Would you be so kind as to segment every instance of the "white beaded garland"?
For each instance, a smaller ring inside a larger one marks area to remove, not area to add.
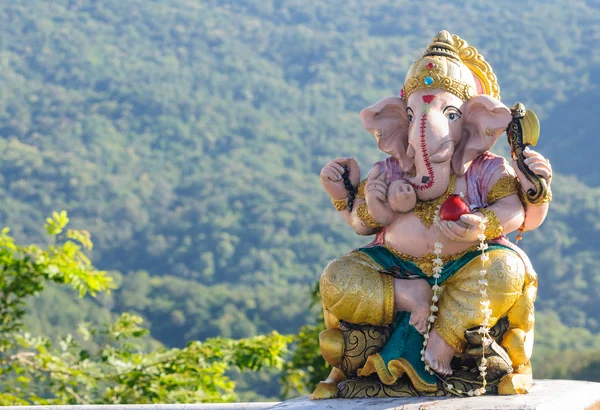
[[[443,268],[443,262],[439,256],[443,253],[443,244],[437,240],[434,244],[434,253],[437,257],[433,261],[433,267],[432,271],[434,280],[432,302],[430,308],[431,314],[428,319],[427,329],[424,335],[423,349],[421,351],[421,361],[425,362],[425,354],[432,325],[436,319],[435,313],[440,309],[435,305],[439,300],[439,294],[441,289],[438,284],[438,280],[441,276]],[[479,290],[483,298],[487,298],[487,271],[484,264],[489,260],[489,256],[484,252],[490,247],[485,241],[485,232],[487,220],[486,218],[478,225],[482,233],[477,236],[480,242],[477,249],[481,252],[480,258],[482,265],[480,272],[481,279],[478,280]],[[482,358],[478,369],[482,378],[482,387],[477,389],[472,389],[465,393],[459,389],[455,389],[453,385],[448,383],[441,379],[446,386],[447,390],[459,395],[478,396],[482,395],[486,393],[487,379],[486,381],[487,360],[485,356],[485,349],[482,348]],[[482,325],[478,332],[482,334],[482,342],[483,346],[492,341],[489,332],[489,328],[492,311],[489,307],[490,303],[489,299],[483,299],[480,303],[482,307],[483,319]],[[433,222],[439,222],[439,211],[440,207],[438,205]],[[431,374],[435,374],[429,365],[425,363],[425,370]]]

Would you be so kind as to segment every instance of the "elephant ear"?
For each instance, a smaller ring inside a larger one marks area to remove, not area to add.
[[[361,121],[365,129],[371,133],[376,139],[379,149],[398,159],[403,170],[408,172],[413,166],[415,160],[407,155],[408,141],[408,128],[409,124],[408,117],[406,113],[406,105],[405,101],[397,97],[386,97],[374,104],[362,110],[360,114]]]
[[[484,152],[490,149],[506,129],[512,118],[510,110],[500,101],[488,95],[477,95],[468,100],[463,106],[464,110],[464,121],[462,137],[457,143],[455,152],[452,159],[452,168],[454,173],[460,176],[464,174],[467,170],[472,161]]]

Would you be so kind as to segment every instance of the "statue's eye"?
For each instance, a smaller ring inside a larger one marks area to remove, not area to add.
[[[443,112],[450,122],[453,122],[461,118],[461,114],[463,114],[455,107],[451,106],[447,106],[444,110]]]
[[[409,122],[413,122],[414,117],[414,113],[412,109],[409,106],[406,110],[406,111],[408,118]]]

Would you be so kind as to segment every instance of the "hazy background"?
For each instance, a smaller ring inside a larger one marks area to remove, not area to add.
[[[142,314],[154,338],[168,346],[183,346],[187,341],[220,335],[239,338],[275,330],[290,334],[315,317],[309,310],[309,292],[327,261],[367,242],[342,223],[319,185],[318,171],[334,157],[355,155],[365,173],[371,163],[384,157],[369,134],[360,126],[358,111],[386,95],[397,95],[409,66],[442,28],[459,35],[483,54],[498,76],[503,103],[510,106],[519,101],[539,114],[542,130],[538,150],[552,160],[554,201],[548,219],[540,230],[526,234],[523,243],[539,275],[534,376],[600,378],[598,367],[569,369],[563,360],[600,352],[600,183],[599,136],[600,14],[598,1],[483,1],[455,2],[381,0],[373,1],[233,0],[229,1],[73,0],[18,0],[0,4],[0,226],[10,226],[17,239],[42,241],[42,223],[51,210],[67,209],[75,227],[89,229],[95,243],[93,262],[101,268],[113,270],[121,287],[109,296],[79,300],[69,292],[54,287],[30,302],[29,328],[45,334],[66,334],[82,321],[101,322],[125,310]],[[274,383],[254,387],[269,398],[278,393]],[[507,153],[504,136],[494,150]]]

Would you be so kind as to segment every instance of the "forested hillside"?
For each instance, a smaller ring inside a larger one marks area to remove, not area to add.
[[[369,240],[355,235],[339,218],[320,187],[318,173],[323,164],[334,157],[356,155],[365,173],[373,161],[383,158],[371,136],[361,127],[357,112],[386,95],[397,94],[409,66],[439,30],[446,29],[463,37],[486,57],[498,75],[503,100],[509,107],[519,100],[538,113],[543,129],[538,149],[552,160],[554,200],[547,223],[522,241],[540,276],[538,354],[600,348],[600,299],[600,173],[598,128],[600,12],[596,1],[542,1],[468,2],[468,6],[430,1],[347,1],[308,2],[300,0],[101,0],[15,0],[0,6],[0,226],[10,226],[17,239],[43,241],[39,223],[53,210],[68,209],[74,226],[89,230],[95,243],[92,260],[99,268],[117,271],[118,290],[97,300],[77,300],[57,288],[32,301],[29,327],[50,334],[73,330],[80,321],[101,322],[120,312],[135,311],[146,319],[153,337],[170,346],[183,346],[187,341],[220,335],[237,338],[271,331],[292,333],[309,320],[309,292],[327,261]],[[507,152],[502,138],[496,151]]]

